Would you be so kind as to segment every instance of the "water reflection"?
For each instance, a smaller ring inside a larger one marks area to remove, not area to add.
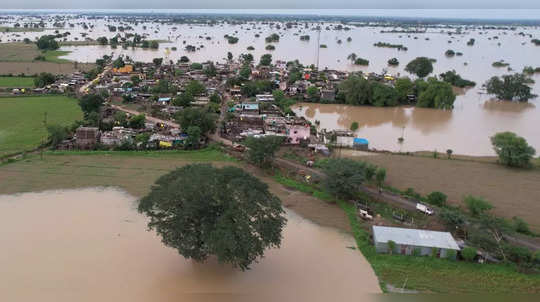
[[[526,102],[513,102],[494,100],[489,100],[484,102],[482,106],[484,110],[491,111],[497,113],[520,113],[525,111],[532,110],[536,109],[536,105],[532,103]]]

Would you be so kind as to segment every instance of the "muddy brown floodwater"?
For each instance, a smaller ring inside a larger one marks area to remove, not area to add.
[[[360,298],[365,295],[366,301],[375,300],[375,293],[381,293],[377,279],[369,264],[358,251],[347,248],[354,245],[354,240],[348,235],[329,228],[320,227],[302,218],[287,210],[288,223],[283,234],[282,248],[268,250],[265,257],[248,271],[242,272],[218,263],[213,259],[203,265],[185,259],[174,250],[164,246],[154,232],[146,231],[146,218],[135,211],[135,198],[121,191],[110,189],[85,189],[11,195],[0,195],[0,241],[2,245],[0,256],[0,301],[247,301],[342,301]]]

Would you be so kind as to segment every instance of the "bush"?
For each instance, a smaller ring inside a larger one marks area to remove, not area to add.
[[[393,254],[394,250],[395,252],[396,247],[396,243],[394,241],[390,240],[387,242],[388,248],[388,252],[389,254]]]
[[[493,208],[493,206],[487,201],[480,197],[475,197],[471,195],[469,195],[465,197],[464,202],[466,205],[470,213],[473,217],[479,217],[485,213],[486,212]]]
[[[529,225],[522,219],[516,216],[515,215],[512,219],[513,223],[513,227],[515,231],[520,233],[529,235],[533,233],[529,230]]]
[[[434,205],[441,207],[445,206],[446,205],[447,197],[444,193],[435,191],[437,192],[433,192],[426,196],[426,201],[431,204]]]
[[[368,66],[369,64],[369,60],[361,58],[356,58],[356,60],[354,62],[355,65]]]
[[[461,254],[464,260],[471,262],[473,261],[477,254],[477,250],[475,248],[471,247],[465,247],[461,252]]]
[[[419,248],[414,248],[412,252],[412,255],[415,256],[421,256],[421,249]]]

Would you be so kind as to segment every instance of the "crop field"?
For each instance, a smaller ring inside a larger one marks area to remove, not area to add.
[[[21,88],[30,88],[34,86],[34,78],[32,77],[4,77],[0,76],[0,87]]]
[[[77,120],[82,119],[82,112],[75,99],[62,96],[46,96],[42,97],[20,97],[0,98],[0,156],[32,149],[40,145],[42,141],[46,139],[47,133],[44,124],[45,112],[47,119],[47,124],[55,124],[68,125]]]
[[[500,216],[510,218],[517,216],[526,220],[535,231],[540,231],[540,220],[537,215],[540,211],[540,168],[526,169],[513,169],[495,163],[481,162],[466,160],[458,160],[436,159],[425,157],[397,155],[377,155],[373,156],[354,157],[386,168],[388,184],[402,190],[411,188],[424,195],[437,190],[448,195],[449,202],[456,204],[462,204],[463,197],[470,194],[476,196],[483,197],[496,207],[491,211]]]

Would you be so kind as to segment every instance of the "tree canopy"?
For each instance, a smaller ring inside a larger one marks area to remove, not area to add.
[[[187,108],[177,114],[176,120],[185,131],[190,127],[195,126],[199,127],[201,134],[205,134],[212,131],[216,129],[216,118],[215,114],[209,113],[205,110],[201,108]]]
[[[503,100],[509,100],[511,101],[516,100],[520,101],[525,102],[532,98],[536,98],[536,95],[531,93],[531,88],[526,84],[535,82],[531,79],[527,78],[526,76],[522,74],[517,73],[512,75],[503,75],[502,78],[495,76],[488,80],[485,85],[488,93],[496,95],[497,98]]]
[[[215,168],[207,164],[194,164],[179,168],[159,178],[148,195],[140,200],[138,210],[150,218],[148,226],[156,231],[165,245],[177,249],[180,254],[189,259],[204,261],[211,255],[216,255],[219,262],[231,264],[244,270],[264,254],[265,249],[279,247],[282,239],[282,230],[286,223],[280,200],[268,191],[268,186],[253,176],[236,167]]]
[[[452,109],[456,96],[454,93],[450,84],[445,82],[439,81],[434,78],[428,78],[427,85],[424,90],[419,93],[417,103],[417,107],[422,107],[442,109]]]
[[[266,167],[271,164],[275,153],[279,148],[284,139],[278,136],[265,136],[260,138],[250,137],[246,138],[245,144],[248,148],[248,153],[247,153],[249,161],[260,167]]]
[[[55,50],[59,48],[59,43],[55,40],[56,36],[52,35],[45,35],[40,37],[36,43],[39,50]]]
[[[93,112],[99,112],[99,110],[103,104],[104,100],[100,95],[92,94],[87,94],[89,95],[85,95],[80,99],[79,100],[79,104],[81,108],[85,115],[86,116]]]
[[[331,158],[322,166],[327,176],[324,182],[325,186],[328,190],[330,192],[338,197],[343,198],[350,199],[355,197],[360,185],[368,178],[367,175],[366,163],[344,158]],[[374,171],[369,174],[375,174]]]
[[[522,137],[517,136],[515,133],[509,132],[500,132],[490,138],[495,151],[499,157],[499,160],[502,164],[513,167],[526,167],[530,165],[530,161],[537,151],[534,148],[528,145],[527,141]]]
[[[432,60],[426,57],[418,57],[406,64],[405,70],[410,73],[414,74],[421,78],[423,78],[430,74],[433,70]]]
[[[50,73],[42,72],[35,78],[34,79],[34,85],[37,87],[44,87],[55,82],[56,81],[56,77],[52,74]]]

